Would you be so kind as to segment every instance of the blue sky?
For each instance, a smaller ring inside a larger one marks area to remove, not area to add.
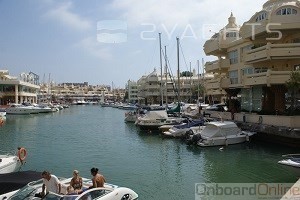
[[[215,58],[206,57],[203,51],[204,41],[227,24],[227,19],[232,11],[240,25],[261,9],[265,0],[228,0],[224,1],[216,0],[143,0],[55,0],[0,0],[0,69],[8,69],[11,75],[16,76],[23,72],[34,72],[40,76],[40,82],[48,80],[49,74],[51,74],[51,80],[57,83],[68,82],[88,82],[94,85],[114,83],[115,87],[124,87],[128,79],[137,80],[143,75],[150,73],[155,68],[160,72],[158,32],[162,32],[162,45],[167,47],[167,54],[170,61],[170,67],[175,75],[177,67],[176,52],[176,37],[180,38],[182,49],[180,67],[181,71],[188,70],[190,61],[193,68],[197,69],[196,62],[203,58],[207,61]],[[99,23],[105,26],[99,28]]]

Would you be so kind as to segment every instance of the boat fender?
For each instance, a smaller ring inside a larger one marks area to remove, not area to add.
[[[27,152],[25,148],[21,147],[22,148],[18,148],[18,156],[19,160],[23,163],[23,162],[26,158],[27,154]]]
[[[228,146],[228,141],[226,137],[225,141],[225,145]]]

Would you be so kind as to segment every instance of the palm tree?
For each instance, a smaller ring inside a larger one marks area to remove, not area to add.
[[[290,77],[289,81],[286,82],[286,86],[287,88],[291,93],[291,114],[294,114],[295,109],[296,95],[299,91],[300,87],[300,72],[298,71],[293,71],[290,76]]]

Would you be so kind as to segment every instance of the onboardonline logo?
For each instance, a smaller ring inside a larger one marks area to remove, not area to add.
[[[282,199],[283,196],[287,195],[287,197],[292,197],[300,200],[300,185],[293,185],[293,183],[195,183],[195,200],[204,200],[202,199],[209,200],[215,199],[236,200],[245,199],[249,200],[254,199],[259,199],[263,200],[267,199],[272,200]]]
[[[97,41],[103,43],[120,43],[127,42],[127,24],[125,21],[119,20],[102,20],[97,22]]]

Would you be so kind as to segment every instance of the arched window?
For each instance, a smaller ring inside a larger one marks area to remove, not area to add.
[[[267,18],[267,14],[268,13],[264,12],[262,13],[261,13],[257,16],[256,21],[256,22],[264,20]]]
[[[297,14],[297,10],[289,7],[287,8],[283,8],[277,11],[276,14],[277,15],[296,15]]]

